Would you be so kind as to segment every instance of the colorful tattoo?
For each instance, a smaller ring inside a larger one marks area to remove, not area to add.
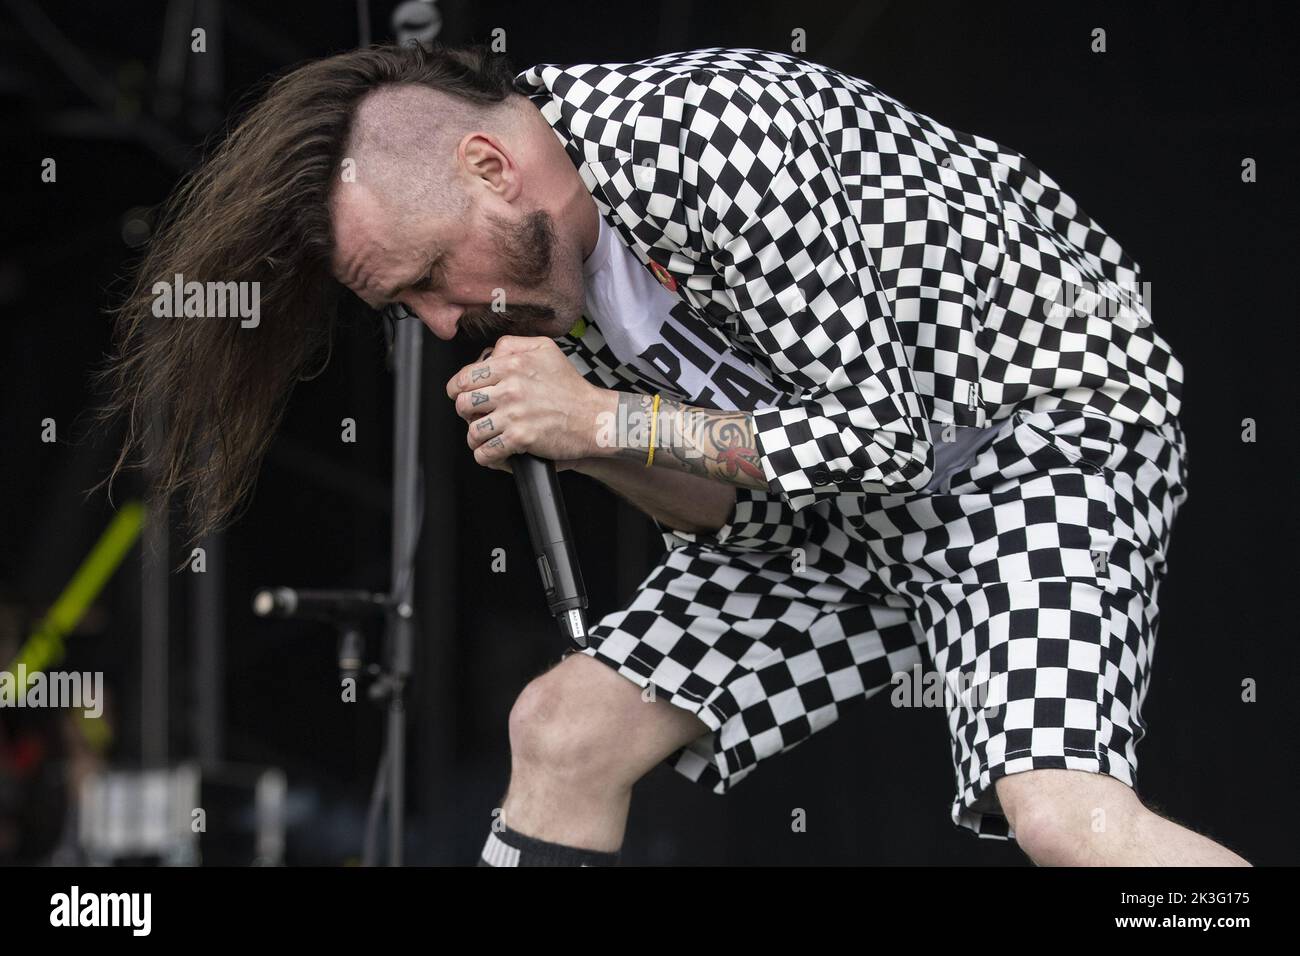
[[[765,491],[768,486],[759,458],[751,413],[713,410],[689,406],[661,396],[656,422],[651,429],[653,396],[621,392],[619,398],[616,457],[645,461],[653,432],[655,449],[654,464],[705,477]]]

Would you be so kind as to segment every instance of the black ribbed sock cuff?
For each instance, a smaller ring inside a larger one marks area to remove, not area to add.
[[[499,832],[491,832],[480,856],[479,865],[500,867],[549,866],[610,866],[618,864],[619,852],[601,852],[548,842],[519,833],[506,827]]]

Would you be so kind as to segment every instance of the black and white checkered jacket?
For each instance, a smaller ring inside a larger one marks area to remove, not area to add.
[[[858,494],[904,494],[923,489],[932,476],[931,424],[984,425],[1025,407],[1088,406],[1124,422],[1157,426],[1178,415],[1183,368],[1153,327],[1139,291],[1139,266],[1048,177],[1020,155],[984,138],[959,133],[910,110],[864,81],[788,55],[754,50],[704,49],[624,64],[537,65],[518,75],[515,88],[531,98],[562,141],[608,224],[700,323],[788,389],[783,400],[754,414],[758,448],[773,493],[794,511],[826,498]],[[584,377],[605,387],[646,392],[664,391],[615,359],[595,327],[559,342]]]

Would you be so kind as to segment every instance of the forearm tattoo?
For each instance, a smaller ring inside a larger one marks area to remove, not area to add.
[[[690,406],[661,396],[655,428],[651,428],[653,396],[622,392],[619,397],[617,457],[644,462],[647,458],[653,429],[655,447],[653,464],[758,490],[765,490],[769,487],[760,462],[754,434],[753,419],[749,412],[720,411]]]

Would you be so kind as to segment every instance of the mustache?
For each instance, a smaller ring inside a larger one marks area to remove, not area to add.
[[[537,327],[549,324],[555,317],[554,309],[546,306],[524,304],[497,311],[490,309],[479,309],[464,312],[457,323],[456,340],[476,344],[490,344],[502,335],[509,334],[525,335]]]

